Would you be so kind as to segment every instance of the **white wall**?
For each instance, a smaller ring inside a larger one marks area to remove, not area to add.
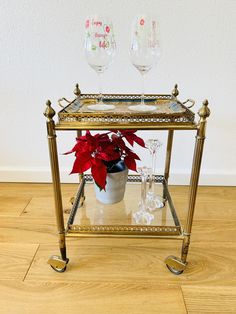
[[[170,92],[177,81],[180,91],[180,99],[184,100],[189,97],[195,99],[197,103],[195,113],[203,100],[208,97],[212,113],[209,119],[202,169],[201,184],[236,185],[236,133],[235,120],[236,116],[235,93],[236,63],[235,53],[236,49],[236,1],[232,0],[139,0],[135,1],[115,0],[0,0],[0,92],[1,102],[0,125],[0,181],[49,181],[50,177],[48,151],[46,137],[45,120],[42,114],[47,98],[51,99],[55,109],[60,110],[56,103],[62,95],[72,99],[75,82],[79,82],[83,92],[97,92],[96,74],[87,66],[83,53],[83,31],[85,17],[89,14],[102,12],[110,15],[114,24],[118,49],[116,60],[104,75],[104,92],[140,92],[140,75],[130,64],[128,56],[129,33],[132,16],[141,12],[154,13],[159,18],[161,29],[163,55],[157,67],[147,75],[146,92],[161,93]],[[176,132],[172,168],[172,183],[187,183],[186,178],[189,173],[192,156],[193,133]],[[62,153],[73,145],[74,133],[65,132],[60,134],[59,152]],[[63,171],[63,180],[75,180],[67,176],[74,158],[61,155],[60,160]],[[167,135],[158,132],[158,135],[163,141]],[[163,167],[163,157],[159,157],[159,167]],[[146,164],[149,159],[140,152]],[[148,137],[152,135],[144,133],[143,136]]]

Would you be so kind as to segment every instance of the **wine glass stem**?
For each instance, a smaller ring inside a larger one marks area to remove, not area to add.
[[[145,76],[142,72],[141,74],[142,78],[142,88],[141,101],[141,105],[142,105],[146,104],[144,102],[145,95],[144,97],[145,91]]]
[[[141,206],[142,210],[145,210],[146,200],[146,186],[147,176],[145,174],[141,174],[141,182],[142,180],[141,185]]]
[[[152,172],[154,176],[156,169],[156,159],[157,153],[156,148],[154,152],[153,150],[152,157]]]
[[[102,85],[102,73],[98,72],[98,79],[99,93],[99,104],[102,104],[103,102],[103,97],[102,90],[103,92]]]
[[[157,150],[151,152],[151,154],[152,164],[150,177],[149,184],[149,191],[151,192],[155,192],[153,191],[155,179],[156,160],[156,151]]]

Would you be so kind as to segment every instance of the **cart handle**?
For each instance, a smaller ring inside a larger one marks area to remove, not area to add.
[[[64,109],[66,107],[62,105],[63,100],[64,101],[68,103],[68,104],[72,102],[73,101],[70,101],[64,97],[63,97],[59,99],[58,100],[58,105]]]
[[[191,104],[191,105],[186,107],[189,109],[191,108],[195,105],[195,101],[192,99],[187,99],[186,101],[182,102],[183,105],[188,103],[189,101]]]

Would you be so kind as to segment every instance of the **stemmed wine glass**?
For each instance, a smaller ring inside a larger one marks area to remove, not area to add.
[[[116,107],[113,105],[108,105],[103,103],[102,87],[101,76],[113,61],[116,51],[116,44],[114,36],[113,27],[111,20],[107,17],[96,15],[86,18],[85,27],[85,41],[84,45],[85,53],[87,61],[91,68],[95,70],[98,75],[99,83],[99,103],[90,107],[95,110],[110,110]]]
[[[161,197],[161,196],[155,194],[154,187],[155,180],[156,164],[157,150],[161,147],[162,143],[156,138],[154,139],[148,139],[145,143],[145,145],[148,149],[150,153],[152,166],[150,169],[149,174],[149,187],[148,189],[146,201],[147,207],[150,211],[152,211],[156,209],[164,207],[164,203]]]
[[[146,105],[144,102],[144,80],[146,73],[148,73],[158,60],[160,56],[159,30],[159,28],[156,20],[149,16],[145,15],[140,15],[135,18],[133,22],[132,28],[130,49],[129,51],[132,64],[135,66],[140,73],[142,77],[142,81],[143,85],[141,99],[141,104],[129,106],[129,109],[134,111],[147,112],[156,110],[156,106]]]

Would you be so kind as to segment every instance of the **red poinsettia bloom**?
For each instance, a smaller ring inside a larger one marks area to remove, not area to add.
[[[86,20],[85,25],[86,28],[88,28],[90,23],[89,20],[90,19]]]
[[[110,32],[110,28],[111,27],[107,26],[106,25],[105,30],[108,34]]]
[[[145,147],[144,141],[135,134],[136,130],[114,130],[106,133],[93,135],[87,130],[86,134],[77,138],[75,146],[68,152],[66,154],[75,152],[75,159],[71,173],[82,173],[91,168],[91,172],[95,182],[101,189],[105,189],[107,172],[109,171],[108,165],[116,164],[119,160],[123,160],[128,169],[136,171],[136,160],[140,159],[130,148],[126,146],[124,139],[132,146],[136,143],[141,146]]]
[[[143,19],[140,20],[140,25],[143,26],[145,22],[145,20]]]

